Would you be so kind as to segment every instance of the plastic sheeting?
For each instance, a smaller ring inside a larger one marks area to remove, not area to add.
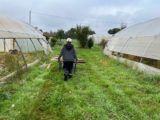
[[[4,51],[4,43],[3,39],[0,39],[0,51]]]
[[[9,52],[9,50],[17,49],[19,52],[20,50],[25,53],[29,52],[40,51],[45,51],[45,53],[47,53],[51,51],[50,45],[49,44],[45,39],[41,32],[35,29],[31,26],[23,22],[11,19],[6,18],[4,17],[0,17],[0,52]],[[17,42],[17,43],[14,41],[15,39]],[[18,42],[18,46],[17,44]],[[19,47],[20,45],[20,49]]]
[[[0,52],[8,52],[9,50],[13,50],[14,48],[13,43],[13,39],[7,39],[3,40],[5,39],[0,39]]]
[[[108,50],[117,52],[121,53],[128,54],[141,57],[149,58],[153,59],[160,60],[160,18],[155,18],[157,19],[150,20],[150,21],[138,24],[135,25],[127,28],[121,31],[114,36],[108,43],[107,48]]]
[[[43,47],[42,46],[37,39],[18,39],[17,41],[22,51],[22,52],[27,53],[28,52],[39,51],[43,51]],[[18,48],[17,44],[15,44],[15,50],[16,48],[19,52],[20,51],[19,46]]]
[[[15,49],[19,51],[21,50],[23,53],[34,52],[41,51],[45,51],[46,53],[50,51],[51,51],[51,49],[48,43],[46,43],[48,42],[42,39],[16,39],[17,43],[12,39],[0,39],[0,52],[9,52],[9,50],[11,50]],[[18,46],[17,44],[18,42]]]
[[[35,29],[31,26],[26,23],[12,19],[11,19],[4,17],[0,17],[0,38],[44,38],[42,34],[37,30]]]

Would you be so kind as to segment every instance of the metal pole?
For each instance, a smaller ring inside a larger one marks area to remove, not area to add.
[[[40,41],[39,37],[38,39],[38,43],[39,42],[42,48],[43,51],[43,53],[45,49]]]
[[[158,38],[155,36],[154,37],[151,41],[151,38],[144,50],[142,54],[143,57],[145,57],[145,55],[148,49],[154,40]]]
[[[59,71],[61,71],[63,62],[62,61],[58,61],[59,63]]]
[[[4,52],[6,52],[6,43],[5,38],[3,42],[4,42]]]
[[[30,40],[32,43],[35,50],[36,51],[37,51],[36,47],[33,41],[32,40],[31,38]]]
[[[31,15],[32,13],[30,9],[29,14],[29,24],[31,25],[32,20],[31,22],[32,17],[31,19],[32,16]]]
[[[39,42],[42,48],[44,48],[41,42],[40,43],[40,39],[38,37],[38,42]]]
[[[142,63],[143,62],[143,58],[141,57],[140,59],[140,63]]]
[[[130,37],[125,41],[124,46],[123,45],[121,49],[120,50],[120,54],[122,51],[126,46],[129,40],[133,38],[131,37]],[[123,57],[121,55],[118,57]]]
[[[15,39],[13,39],[13,51],[15,48]]]
[[[76,73],[77,66],[77,62],[75,62],[74,65],[74,73]]]
[[[22,52],[21,48],[18,43],[16,39],[13,40],[16,42],[16,43],[20,51],[20,52],[25,64],[26,69],[27,67],[27,63],[25,58]]]
[[[37,51],[36,47],[32,39],[29,40],[32,42],[32,43],[35,50],[36,53]],[[38,57],[38,54],[35,55]]]

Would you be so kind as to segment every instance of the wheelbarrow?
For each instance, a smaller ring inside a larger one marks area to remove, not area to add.
[[[76,73],[77,65],[78,64],[82,64],[87,63],[82,59],[78,59],[77,61],[73,63],[73,72]],[[59,70],[60,72],[63,68],[63,60],[58,61],[59,63]]]

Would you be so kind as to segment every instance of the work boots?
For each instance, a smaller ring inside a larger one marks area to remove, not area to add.
[[[68,77],[70,80],[72,78],[72,74],[69,74]]]
[[[67,81],[68,79],[68,75],[64,74],[64,81]]]
[[[67,80],[72,78],[72,74],[66,75],[65,73],[64,75],[64,81],[68,81]]]

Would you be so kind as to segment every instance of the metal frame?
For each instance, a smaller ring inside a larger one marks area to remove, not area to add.
[[[27,50],[29,53],[29,48],[28,41],[27,42]]]
[[[41,41],[40,43],[40,39],[38,37],[38,41],[43,48]]]
[[[45,49],[40,41],[39,37],[38,40],[38,41],[43,49]],[[44,42],[46,41],[42,39]]]
[[[121,51],[124,49],[130,39],[132,39],[132,37],[130,37],[125,41],[124,46],[122,46],[121,50],[120,48],[120,53],[123,53]],[[121,55],[117,57],[123,57]]]
[[[3,39],[4,47],[4,52],[6,52],[6,43],[5,39]]]
[[[20,52],[25,64],[26,69],[27,67],[27,63],[22,51],[21,48],[18,43],[16,39],[14,37],[15,42],[17,45],[20,51]]]
[[[35,46],[33,41],[30,37],[30,40],[32,43],[35,50],[36,51],[37,51],[36,46]]]
[[[144,50],[142,55],[140,56],[145,56],[146,53],[149,47],[152,43],[154,40],[153,38],[147,45]],[[143,61],[143,57],[141,57],[140,62],[141,64]],[[154,37],[156,37],[155,35]]]
[[[7,37],[9,38],[1,38],[3,41],[4,46],[3,44],[4,50],[4,52],[7,52],[6,47],[6,39],[13,39],[13,50],[15,48],[15,44],[16,44],[22,57],[26,68],[27,68],[27,62],[25,58],[21,48],[18,42],[17,43],[17,39],[29,39],[31,42],[35,50],[36,51],[37,51],[36,47],[32,39],[31,38],[11,38]],[[40,39],[41,39],[45,42],[46,41],[42,38],[33,38],[33,39],[37,39],[40,44],[42,47],[43,48],[41,41],[40,43]]]

